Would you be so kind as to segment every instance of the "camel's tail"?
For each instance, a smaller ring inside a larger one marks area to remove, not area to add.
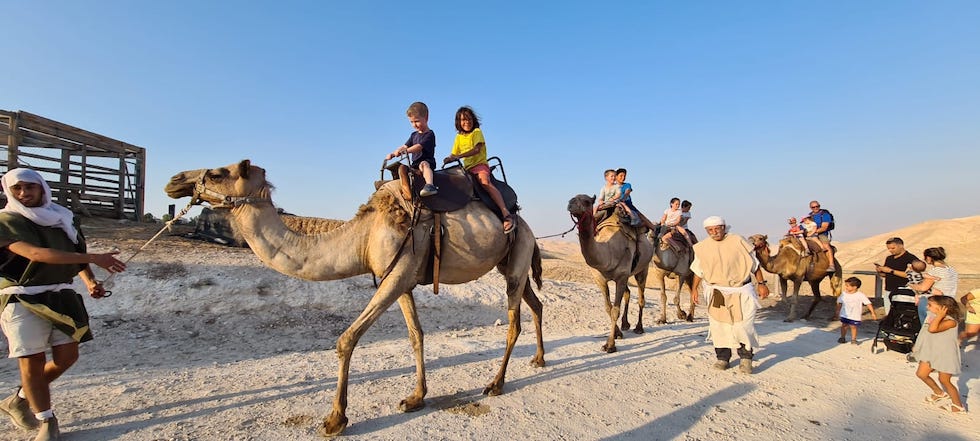
[[[542,287],[542,276],[543,272],[542,265],[542,259],[540,249],[536,241],[533,252],[531,265],[532,277],[536,284],[539,291]]]
[[[830,278],[830,282],[832,291],[834,296],[839,296],[842,291],[842,283],[843,279],[842,274],[842,269],[839,262],[838,263],[835,258],[835,270],[832,274]]]

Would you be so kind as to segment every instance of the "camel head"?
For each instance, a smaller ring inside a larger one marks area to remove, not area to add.
[[[767,235],[760,234],[756,234],[749,237],[748,239],[753,245],[756,250],[764,249],[768,249]]]
[[[797,246],[796,245],[800,243],[794,238],[783,237],[785,238],[780,239],[779,244],[779,249],[782,249],[784,247],[788,247],[797,250]]]
[[[181,172],[173,176],[165,187],[165,191],[169,197],[176,199],[192,195],[198,201],[207,202],[214,207],[226,207],[242,201],[247,202],[251,199],[262,198],[267,200],[273,186],[265,180],[265,170],[259,167],[251,165],[250,160],[246,160],[223,167],[211,169],[200,169]]]
[[[571,215],[577,219],[581,219],[584,215],[592,213],[592,208],[595,201],[595,196],[588,196],[583,194],[579,194],[571,199],[568,203],[567,209]]]

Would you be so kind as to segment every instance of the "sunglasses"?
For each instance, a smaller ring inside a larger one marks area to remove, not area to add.
[[[818,205],[811,205],[810,208],[813,209],[820,208],[820,206]]]

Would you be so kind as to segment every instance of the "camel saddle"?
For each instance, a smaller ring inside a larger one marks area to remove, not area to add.
[[[659,246],[664,245],[668,246],[676,252],[680,252],[687,250],[693,252],[691,245],[687,241],[681,234],[671,234],[669,238],[664,242],[664,237],[672,230],[661,225],[660,225],[656,233],[657,240],[654,246]],[[687,231],[691,238],[693,243],[696,243],[696,239],[688,229]]]
[[[387,167],[395,179],[402,179],[411,173],[411,187],[410,192],[403,181],[403,195],[408,199],[420,198],[422,205],[434,212],[449,212],[461,209],[470,202],[474,200],[480,200],[497,215],[502,217],[499,209],[483,187],[474,182],[472,175],[459,166],[447,167],[433,172],[433,183],[439,190],[437,194],[429,196],[421,197],[419,193],[425,185],[424,179],[418,170],[411,169],[399,163],[394,163]],[[508,209],[511,213],[518,211],[517,194],[507,183],[499,180],[491,174],[491,182],[500,193]],[[375,186],[377,190],[385,181],[376,181]]]
[[[394,178],[401,181],[402,194],[408,200],[417,200],[434,214],[432,250],[432,258],[428,261],[420,284],[433,284],[433,293],[438,294],[439,271],[441,256],[443,213],[459,210],[473,200],[480,200],[500,218],[502,214],[482,185],[476,185],[471,174],[460,166],[447,167],[433,172],[433,183],[439,190],[437,194],[423,197],[419,193],[426,184],[418,170],[412,169],[400,163],[395,163],[386,167]],[[514,214],[519,209],[516,192],[505,182],[498,180],[491,174],[491,182],[500,193],[509,211]],[[380,188],[386,181],[375,181],[376,189]]]

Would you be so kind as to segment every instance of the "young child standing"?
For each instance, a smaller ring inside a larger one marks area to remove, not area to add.
[[[619,185],[616,184],[616,172],[612,169],[606,169],[604,173],[605,184],[600,191],[597,203],[593,210],[593,216],[600,210],[609,208],[617,203],[621,197]]]
[[[501,213],[504,233],[510,233],[515,226],[514,219],[504,203],[502,195],[491,182],[491,170],[488,164],[485,138],[481,129],[479,120],[473,109],[467,106],[463,106],[458,109],[455,116],[455,125],[457,132],[451,154],[444,159],[444,163],[451,162],[462,159],[464,168],[470,173],[476,176],[479,182],[497,206]]]
[[[423,102],[413,102],[406,112],[409,122],[415,130],[410,135],[405,144],[386,156],[386,161],[405,154],[410,154],[411,168],[420,170],[426,183],[419,194],[424,197],[438,194],[438,189],[433,183],[433,172],[435,168],[435,153],[436,141],[434,133],[428,126],[428,108]]]
[[[933,295],[928,298],[927,305],[929,312],[934,315],[934,319],[920,331],[913,348],[912,354],[919,363],[916,374],[933,392],[924,399],[928,403],[935,403],[948,399],[951,403],[941,408],[953,413],[966,412],[957,389],[951,379],[953,375],[959,374],[961,370],[961,357],[957,334],[960,311],[953,298],[941,295]],[[938,372],[939,385],[930,375],[933,370]]]
[[[844,281],[844,292],[838,297],[835,316],[839,317],[841,324],[841,335],[837,343],[846,343],[845,337],[847,329],[850,328],[851,332],[851,343],[855,345],[859,344],[857,340],[857,330],[861,323],[862,317],[862,312],[864,305],[869,310],[873,319],[877,320],[876,313],[870,301],[866,295],[858,290],[862,282],[857,277],[850,277]]]

